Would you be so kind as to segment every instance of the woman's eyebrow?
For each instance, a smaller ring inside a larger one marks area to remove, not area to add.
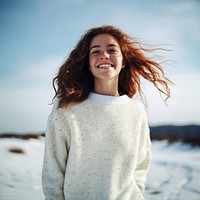
[[[115,44],[108,44],[107,47],[117,47],[117,45]],[[102,47],[99,45],[95,45],[91,47],[90,50],[94,48]]]
[[[115,44],[108,44],[107,47],[119,47]]]
[[[91,47],[90,50],[94,48],[97,48],[101,46],[99,45],[95,45]]]

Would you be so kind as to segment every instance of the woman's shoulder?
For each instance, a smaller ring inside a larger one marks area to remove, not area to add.
[[[76,112],[76,110],[79,110],[81,106],[82,107],[83,107],[82,102],[76,103],[71,103],[68,105],[64,107],[60,107],[59,105],[60,99],[58,98],[54,100],[53,105],[51,112],[49,116],[59,118],[57,117],[62,118],[64,117],[65,118]]]
[[[62,117],[66,111],[66,108],[60,108],[59,105],[60,100],[61,99],[57,98],[53,101],[53,105],[51,111],[49,115],[49,119],[52,120],[54,120],[58,118],[62,118]]]
[[[142,112],[146,112],[145,113],[147,112],[147,108],[144,104],[141,99],[138,95],[134,95],[131,99],[131,102],[135,108],[136,108]]]

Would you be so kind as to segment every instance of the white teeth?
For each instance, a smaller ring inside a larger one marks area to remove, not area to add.
[[[108,68],[112,66],[109,64],[103,64],[98,66],[100,68]]]

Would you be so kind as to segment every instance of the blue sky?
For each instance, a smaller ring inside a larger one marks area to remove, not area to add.
[[[200,124],[199,88],[200,82],[200,63],[199,59],[200,45],[200,1],[190,0],[128,0],[124,1],[118,0],[103,0],[99,1],[85,0],[59,0],[55,1],[51,0],[0,0],[0,85],[0,93],[1,97],[0,110],[0,132],[26,132],[45,131],[47,117],[51,109],[50,102],[54,93],[51,85],[52,79],[55,75],[59,67],[76,44],[83,32],[92,27],[108,24],[116,26],[120,28],[130,35],[140,38],[143,42],[154,45],[169,44],[164,46],[165,47],[173,50],[169,52],[159,52],[160,54],[173,61],[164,66],[167,75],[175,82],[176,86],[172,86],[172,97],[168,103],[168,107],[166,107],[160,98],[159,93],[150,85],[145,82],[143,88],[147,96],[148,104],[148,116],[150,125],[171,124],[188,124],[193,123]]]

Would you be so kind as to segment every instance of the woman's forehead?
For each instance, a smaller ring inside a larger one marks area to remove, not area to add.
[[[90,47],[95,46],[93,45],[97,46],[95,45],[102,46],[106,46],[112,44],[116,44],[114,45],[119,46],[118,42],[117,41],[112,35],[106,34],[100,34],[96,36],[92,39],[92,40],[90,44]]]

